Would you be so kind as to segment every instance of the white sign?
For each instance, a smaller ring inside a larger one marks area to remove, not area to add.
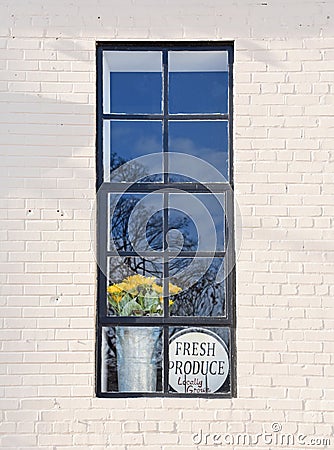
[[[224,383],[229,373],[229,358],[226,346],[223,340],[216,334],[206,329],[196,328],[190,328],[185,330],[181,330],[171,337],[169,345],[169,384],[176,392],[185,393],[213,393],[219,390]]]

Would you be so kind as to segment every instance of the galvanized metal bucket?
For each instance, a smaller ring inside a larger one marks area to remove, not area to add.
[[[159,327],[129,327],[117,326],[116,331],[117,370],[118,376],[118,388],[119,392],[154,392],[157,388],[157,353],[156,349],[160,331]]]

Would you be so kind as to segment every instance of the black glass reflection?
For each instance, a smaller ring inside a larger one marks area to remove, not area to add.
[[[201,356],[208,347],[204,346],[200,346],[201,342],[205,342],[205,336],[202,340],[193,346],[190,344],[184,346],[178,345],[179,364],[175,361],[169,361],[169,382],[173,382],[175,389],[169,384],[169,392],[173,393],[178,392],[188,394],[194,394],[198,395],[202,394],[229,393],[231,389],[231,370],[230,363],[224,364],[223,368],[226,378],[220,386],[219,379],[216,385],[217,389],[213,393],[210,389],[210,385],[215,384],[215,378],[217,374],[217,367],[219,367],[219,357],[215,348],[211,347],[209,353],[212,357],[211,361],[216,361],[218,362],[207,366],[204,359],[204,363],[202,366],[203,357],[196,355],[197,351]],[[219,327],[192,327],[169,327],[169,339],[170,347],[176,335],[196,332],[197,333],[208,333],[220,342],[225,349],[228,360],[230,351],[230,332],[229,328]],[[189,368],[191,373],[189,375]]]
[[[163,332],[161,327],[132,327],[119,326],[115,327],[103,327],[102,332],[102,339],[104,344],[101,348],[101,356],[103,368],[101,372],[101,378],[102,392],[162,392],[162,378],[162,338]]]
[[[169,250],[174,251],[224,251],[224,231],[225,227],[224,194],[169,194],[169,227],[168,238]]]
[[[169,74],[169,110],[170,114],[183,113],[227,113],[228,109],[228,72],[175,72]]]
[[[109,248],[112,250],[128,252],[133,251],[137,252],[162,250],[163,246],[162,207],[163,205],[162,194],[125,194],[121,195],[113,194],[109,194],[110,208],[110,243]]]
[[[140,113],[153,114],[161,112],[162,86],[162,77],[161,73],[153,72],[149,73],[141,72],[134,73],[126,72],[116,72],[110,74],[111,102],[111,113],[124,113],[131,114]]]
[[[169,57],[169,112],[173,114],[182,113],[228,113],[228,73],[227,52],[224,51],[220,52],[210,51],[206,52],[200,51],[170,52]]]
[[[225,182],[228,178],[228,125],[226,121],[171,121],[169,124],[169,151],[183,154],[185,155],[170,155],[169,164],[170,180],[174,182],[191,181],[195,180],[201,182]]]
[[[161,181],[162,165],[162,158],[160,155],[150,156],[154,153],[161,153],[162,149],[162,125],[160,121],[120,121],[118,120],[109,122],[110,144],[110,163],[111,181],[125,182],[146,181],[144,182]]]
[[[170,314],[174,316],[225,316],[226,312],[226,303],[224,273],[224,258],[174,258],[170,263],[170,276],[171,282],[182,289],[180,292],[175,295],[171,292],[171,299],[173,303]]]
[[[105,94],[107,98],[104,103],[105,108],[105,112],[124,114],[142,114],[140,113],[152,114],[161,112],[162,94],[162,52],[153,51],[124,51],[110,51],[104,52],[104,84]]]

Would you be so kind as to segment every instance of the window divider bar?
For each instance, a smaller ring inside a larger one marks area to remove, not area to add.
[[[167,119],[168,111],[168,55],[167,51],[162,51],[162,68],[163,72],[162,77],[163,75],[162,84],[162,101],[163,123],[163,180],[164,184],[168,182],[168,133],[169,135],[168,126],[168,117]]]
[[[169,317],[169,274],[168,255],[165,254],[168,249],[167,235],[169,227],[168,221],[169,219],[168,213],[169,199],[169,194],[165,192],[163,194],[163,262],[163,305],[164,317]],[[167,325],[163,325],[163,370],[162,374],[163,378],[163,392],[166,393],[168,392],[169,384],[169,378],[168,374],[169,368],[169,339],[168,337],[169,333],[169,329]],[[165,171],[164,177],[167,177],[167,171]],[[168,124],[167,120],[165,124]],[[168,155],[165,153],[165,157]],[[168,146],[168,139],[167,144]]]
[[[186,326],[204,326],[219,327],[217,326],[232,327],[231,319],[224,316],[172,316],[167,317],[161,316],[157,317],[153,316],[106,316],[104,317],[100,317],[100,326],[109,326],[109,327],[125,325],[134,326]]]
[[[163,393],[167,393],[169,389],[169,362],[168,364],[169,358],[169,328],[166,324],[163,327],[163,379]]]
[[[174,252],[170,252],[146,251],[140,252],[140,253],[132,251],[115,251],[111,250],[107,252],[107,257],[130,257],[153,258],[163,258],[166,254],[166,257],[171,258],[181,258],[185,257],[192,258],[211,258],[209,257],[216,258],[220,258],[225,257],[226,253],[225,251],[216,251],[212,252],[208,251],[198,251],[200,252],[192,251],[182,251],[178,253]]]
[[[107,191],[110,193],[146,193],[157,192],[161,190],[173,192],[178,191],[184,191],[184,193],[208,193],[206,194],[224,193],[232,188],[231,187],[230,183],[200,183],[196,182],[192,183],[173,182],[163,183],[159,182],[141,183],[131,183],[109,182],[104,182],[100,189]]]
[[[107,113],[103,113],[102,116],[103,120],[154,120],[161,121],[165,119],[168,120],[216,120],[229,121],[229,114],[210,113],[202,114],[147,114],[125,114]]]
[[[157,398],[161,397],[166,398],[173,398],[177,399],[184,398],[190,399],[188,398],[219,399],[217,398],[226,399],[230,399],[233,397],[230,392],[215,392],[214,394],[210,393],[200,393],[202,394],[192,393],[162,392],[156,391],[158,392],[107,392],[99,393],[98,397],[103,398]]]

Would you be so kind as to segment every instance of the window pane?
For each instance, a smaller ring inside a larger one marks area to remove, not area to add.
[[[104,113],[115,113],[138,114],[143,113],[150,114],[161,113],[162,97],[162,61],[161,52],[139,52],[117,51],[104,52]]]
[[[102,392],[162,392],[162,327],[135,327],[117,326],[115,327],[104,327],[102,330],[102,365],[101,378]]]
[[[192,394],[215,393],[230,393],[230,332],[229,328],[193,327],[171,327],[169,333],[169,392],[175,392]]]
[[[104,124],[104,147],[105,181],[107,181],[110,173],[110,180],[114,182],[130,182],[143,181],[148,182],[157,181],[161,181],[162,165],[162,123],[159,121],[106,121]]]
[[[163,315],[162,282],[163,266],[161,258],[125,257],[112,257],[108,258],[107,290],[106,296],[108,316],[159,316]]]
[[[226,121],[171,121],[169,124],[169,151],[174,152],[181,153],[181,155],[170,155],[169,163],[170,181],[185,181],[214,182],[225,182],[228,178],[228,125]]]
[[[173,303],[170,312],[172,316],[226,316],[226,306],[224,260],[223,258],[174,258],[169,264],[171,282],[183,290],[173,295],[172,289],[170,292],[170,298]]]
[[[110,228],[109,233],[110,238],[109,249],[119,251],[135,251],[139,253],[145,251],[158,251],[163,249],[163,233],[162,218],[163,198],[162,194],[153,193],[151,194],[109,194],[109,203],[110,207],[109,218],[109,224]]]
[[[175,252],[184,251],[224,251],[224,236],[225,220],[224,194],[169,194],[169,206],[168,243],[168,249]]]
[[[169,52],[169,112],[174,114],[181,113],[228,113],[228,57],[227,52],[209,51],[186,51],[184,52]]]

